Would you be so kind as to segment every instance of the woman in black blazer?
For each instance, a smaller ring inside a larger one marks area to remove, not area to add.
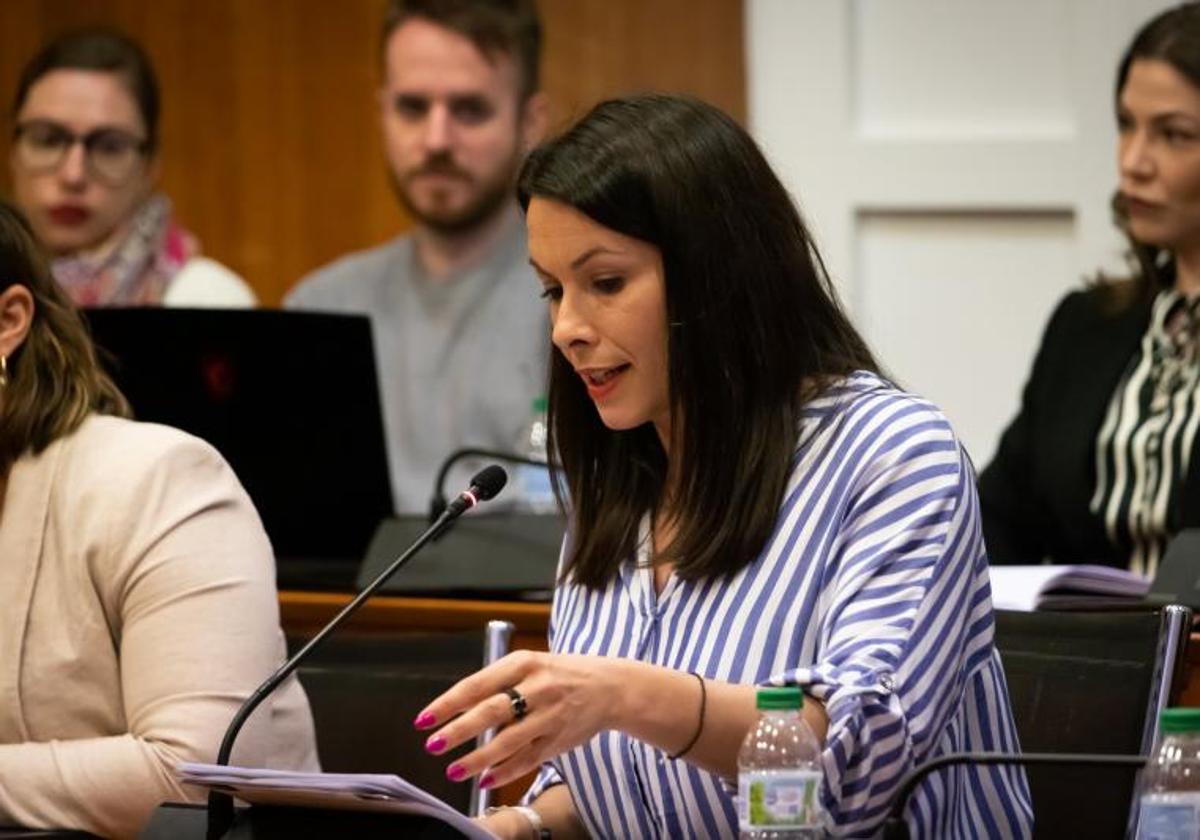
[[[1116,88],[1120,180],[1114,206],[1138,269],[1134,280],[1102,283],[1066,296],[1051,318],[1024,392],[1020,412],[1003,435],[996,457],[979,478],[985,535],[993,563],[1081,562],[1102,563],[1153,574],[1168,539],[1181,528],[1200,525],[1200,450],[1200,173],[1200,3],[1192,2],[1160,14],[1141,29],[1119,64]]]

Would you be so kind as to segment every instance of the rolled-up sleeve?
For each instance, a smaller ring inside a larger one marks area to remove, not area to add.
[[[962,704],[967,676],[990,661],[991,614],[986,581],[986,565],[971,469],[944,420],[932,419],[919,430],[908,429],[903,440],[880,441],[877,458],[861,473],[843,522],[841,541],[821,617],[820,645],[815,664],[774,675],[770,682],[799,684],[824,704],[829,720],[822,762],[825,775],[824,803],[839,834],[868,835],[877,830],[905,773],[928,759],[947,723]]]

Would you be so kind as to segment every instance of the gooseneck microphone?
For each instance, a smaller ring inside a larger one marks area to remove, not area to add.
[[[466,458],[483,458],[499,460],[508,463],[547,467],[547,462],[515,453],[479,448],[469,447],[456,450],[444,459],[436,475],[433,492],[429,505],[429,522],[434,523],[447,507],[445,496],[445,482],[450,469],[457,463]]]
[[[493,464],[483,469],[473,477],[467,490],[459,494],[421,535],[311,639],[256,689],[235,714],[224,735],[216,760],[217,765],[228,765],[236,737],[253,711],[328,637],[395,573],[429,542],[447,529],[462,513],[480,503],[494,498],[503,488],[508,478],[502,467]],[[213,791],[209,793],[207,840],[218,840],[232,827],[234,816],[233,797],[228,793]]]
[[[896,797],[882,829],[882,840],[909,840],[910,834],[903,815],[909,799],[916,788],[925,777],[946,767],[961,765],[973,765],[978,766],[1001,765],[1035,766],[1039,765],[1082,766],[1101,766],[1140,769],[1149,761],[1146,756],[1113,754],[1037,753],[979,753],[952,753],[933,759],[909,772],[902,780]]]

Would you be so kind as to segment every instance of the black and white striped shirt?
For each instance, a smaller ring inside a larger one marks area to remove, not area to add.
[[[1153,303],[1149,327],[1111,399],[1096,441],[1096,485],[1089,509],[1102,518],[1109,539],[1117,546],[1128,548],[1130,570],[1153,576],[1169,538],[1179,527],[1179,501],[1200,419],[1200,360],[1197,349],[1200,320],[1200,299],[1190,301],[1175,290],[1161,292]]]

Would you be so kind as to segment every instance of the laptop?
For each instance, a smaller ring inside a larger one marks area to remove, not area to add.
[[[393,511],[387,456],[370,324],[366,316],[284,311],[156,308],[104,308],[85,311],[103,363],[131,403],[137,419],[175,426],[210,442],[229,461],[257,507],[276,554],[279,587],[349,590],[376,526]]]

